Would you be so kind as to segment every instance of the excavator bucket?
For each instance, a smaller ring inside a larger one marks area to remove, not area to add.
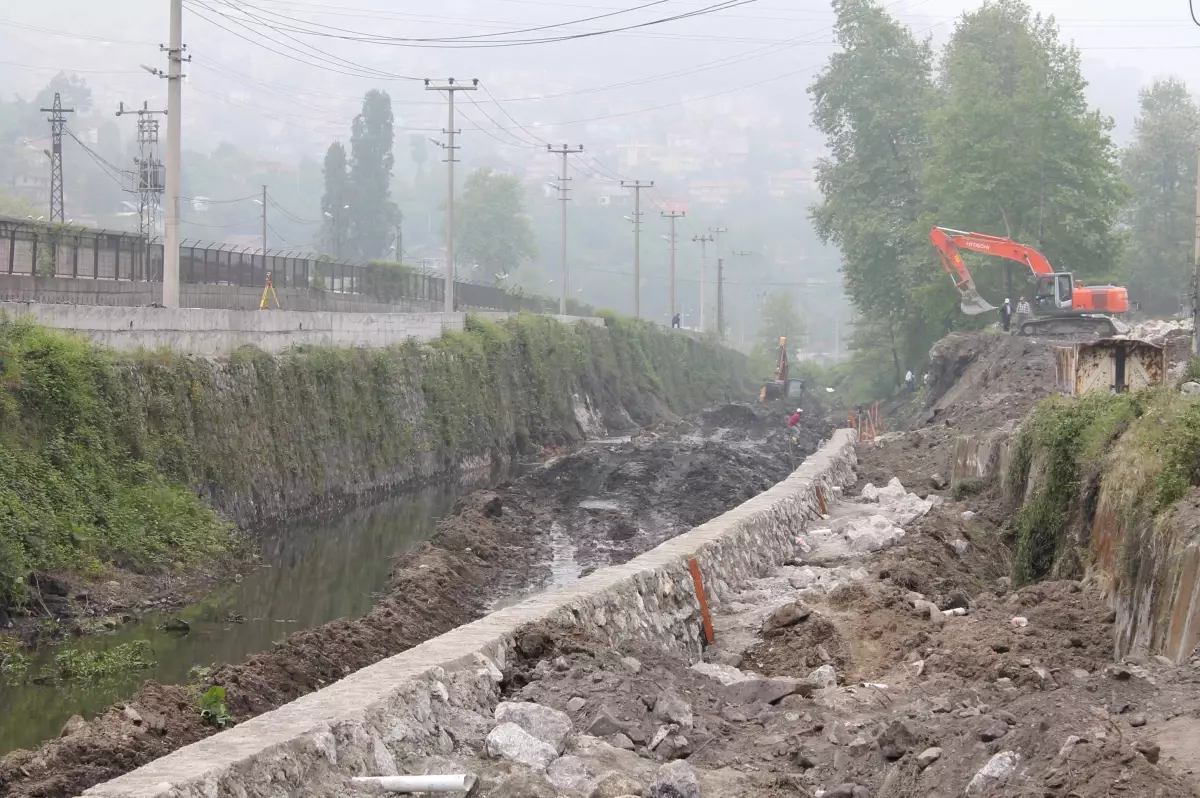
[[[973,287],[960,287],[961,299],[960,307],[963,312],[968,315],[977,315],[997,309],[996,307],[987,302]]]

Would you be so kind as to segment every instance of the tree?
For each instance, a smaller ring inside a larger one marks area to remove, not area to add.
[[[1130,293],[1145,309],[1160,313],[1178,311],[1180,295],[1188,290],[1193,263],[1194,207],[1196,187],[1196,154],[1200,144],[1200,108],[1182,81],[1173,78],[1159,81],[1140,91],[1140,114],[1135,123],[1135,140],[1123,154],[1123,173],[1135,196],[1124,214],[1131,238],[1125,266]]]
[[[468,175],[455,215],[456,260],[476,263],[486,270],[489,277],[493,274],[515,276],[521,267],[538,255],[529,218],[525,211],[520,179],[511,174],[497,174],[486,168],[475,170]]]
[[[1055,21],[1034,14],[1022,0],[986,0],[978,10],[965,13],[945,48],[940,71],[941,102],[930,113],[931,152],[925,175],[930,204],[938,209],[938,224],[1010,237],[1040,248],[1057,268],[1086,276],[1111,273],[1119,262],[1122,240],[1114,225],[1127,193],[1120,178],[1116,148],[1110,137],[1112,121],[1087,106],[1078,50],[1060,41]],[[1001,270],[1002,263],[989,258],[974,275],[983,287],[1012,295],[1028,275],[1018,263]]]
[[[349,212],[345,207],[349,198],[349,187],[345,147],[339,142],[334,142],[327,150],[323,166],[324,187],[321,204],[323,222],[320,236],[321,249],[340,258],[343,254],[343,245],[346,239],[345,233]]]
[[[762,352],[773,357],[778,350],[780,337],[786,338],[789,352],[794,353],[799,346],[801,337],[805,331],[805,324],[797,308],[795,296],[791,292],[779,291],[767,295],[761,309],[761,321],[759,329],[759,347]]]
[[[422,174],[428,155],[426,138],[420,134],[411,134],[409,142],[411,159],[416,166],[418,174]]]
[[[393,166],[394,121],[390,97],[385,91],[371,90],[365,95],[361,113],[355,117],[352,126],[349,178],[349,244],[353,256],[364,260],[382,257],[393,237],[397,212],[391,197],[390,189]]]
[[[74,74],[68,75],[64,72],[59,72],[38,94],[35,99],[35,105],[39,108],[48,108],[52,106],[54,93],[59,93],[63,108],[73,108],[77,114],[84,114],[91,109],[93,103],[92,92],[86,81]]]
[[[830,155],[819,162],[815,174],[824,199],[811,210],[819,238],[840,248],[845,291],[861,316],[868,318],[881,334],[870,339],[889,352],[897,385],[902,377],[901,363],[933,342],[905,335],[907,317],[921,314],[912,299],[913,288],[934,280],[923,238],[922,213],[925,207],[921,175],[929,144],[924,124],[931,97],[931,52],[927,43],[915,41],[908,29],[887,15],[874,0],[834,0],[835,36],[840,47],[810,87],[814,125],[824,134]]]

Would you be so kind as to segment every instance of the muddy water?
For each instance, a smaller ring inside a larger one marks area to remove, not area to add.
[[[72,648],[103,649],[137,640],[150,641],[157,663],[156,667],[91,685],[41,685],[31,682],[0,687],[0,754],[19,748],[34,748],[44,740],[57,736],[68,718],[77,714],[89,719],[115,702],[132,695],[145,680],[169,684],[187,684],[192,667],[240,661],[251,654],[268,649],[298,629],[317,626],[335,619],[362,616],[373,606],[376,592],[384,589],[393,557],[427,539],[458,496],[513,474],[481,474],[470,480],[453,480],[409,492],[324,520],[289,523],[262,536],[260,565],[202,601],[171,614],[150,614],[113,632],[69,641]],[[49,647],[39,652],[28,673],[33,677],[59,650]],[[160,630],[165,621],[178,618],[191,625],[187,635]]]

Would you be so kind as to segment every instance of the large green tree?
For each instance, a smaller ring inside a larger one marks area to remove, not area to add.
[[[1113,273],[1119,262],[1122,240],[1114,225],[1127,192],[1119,174],[1118,152],[1109,135],[1113,122],[1088,106],[1078,50],[1060,40],[1055,20],[1035,15],[1022,0],[986,0],[980,8],[964,14],[945,48],[939,76],[940,101],[928,116],[932,148],[926,163],[926,187],[939,224],[1013,238],[1041,249],[1056,267],[1086,277]],[[1029,272],[1023,266],[985,258],[972,272],[994,304],[1025,286]]]
[[[394,120],[390,97],[385,91],[371,90],[365,95],[361,112],[355,117],[352,126],[349,178],[349,253],[360,259],[374,259],[384,255],[393,239],[398,215],[390,190],[394,159]]]
[[[922,174],[929,144],[924,121],[932,97],[931,52],[928,43],[915,40],[908,29],[887,15],[875,0],[834,0],[835,38],[841,47],[811,85],[814,124],[825,136],[830,155],[818,163],[815,176],[824,199],[811,210],[818,234],[825,242],[834,244],[842,251],[844,288],[860,315],[870,318],[880,334],[871,343],[888,351],[897,383],[902,378],[904,362],[930,343],[910,330],[909,317],[921,318],[913,299],[913,291],[933,278],[923,267],[933,268],[921,244],[921,221],[923,209]]]
[[[336,257],[340,257],[345,254],[346,228],[349,222],[350,209],[346,208],[349,198],[349,184],[346,153],[344,146],[339,142],[334,142],[327,150],[323,165],[324,188],[321,201],[322,221],[320,246],[323,251]]]
[[[466,179],[461,198],[456,204],[455,223],[456,260],[463,264],[478,265],[488,279],[494,274],[507,275],[507,281],[515,280],[521,267],[537,257],[537,249],[529,218],[525,211],[523,195],[520,180],[512,174],[497,174],[486,168],[472,171]]]
[[[1123,173],[1135,196],[1125,212],[1131,240],[1126,261],[1126,274],[1131,297],[1153,313],[1169,313],[1179,310],[1180,295],[1188,290],[1193,257],[1194,205],[1196,194],[1196,154],[1200,146],[1200,108],[1182,81],[1171,78],[1158,81],[1140,91],[1140,114],[1135,123],[1135,140],[1123,154]]]

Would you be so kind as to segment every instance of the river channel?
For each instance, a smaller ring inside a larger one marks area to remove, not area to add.
[[[169,614],[151,613],[110,633],[74,639],[64,643],[78,649],[104,649],[137,640],[147,640],[153,649],[156,666],[92,684],[41,685],[29,681],[15,685],[0,685],[0,755],[19,748],[35,748],[43,741],[58,736],[65,722],[75,714],[89,719],[110,705],[134,694],[143,682],[152,680],[166,684],[186,684],[192,667],[240,661],[251,654],[266,650],[299,629],[318,626],[338,618],[364,616],[386,584],[393,558],[428,538],[459,496],[513,475],[514,468],[503,474],[477,474],[419,488],[326,519],[287,523],[262,534],[260,564],[198,603]],[[49,645],[32,657],[29,674],[37,674],[60,649]],[[176,617],[191,625],[188,634],[164,631],[159,626]]]

